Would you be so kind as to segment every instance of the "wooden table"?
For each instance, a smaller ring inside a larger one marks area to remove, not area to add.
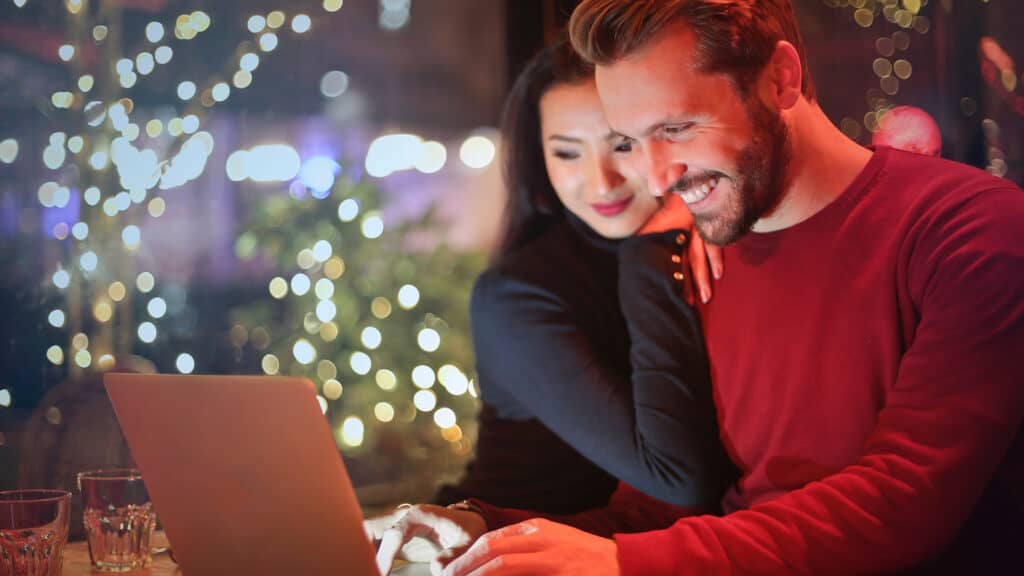
[[[65,546],[62,576],[79,576],[109,574],[114,573],[93,571],[89,555],[87,541],[70,542]],[[154,556],[151,568],[122,573],[131,576],[183,576],[179,566],[170,559],[170,555],[166,552]],[[429,564],[423,563],[417,564],[405,564],[398,566],[391,572],[392,576],[430,576]],[[162,547],[167,546],[167,538],[163,532],[154,532],[152,543],[154,547]]]
[[[69,542],[64,549],[63,576],[73,576],[99,574],[111,574],[106,572],[94,572],[91,565],[87,541]],[[169,554],[165,552],[154,556],[151,568],[137,570],[120,574],[137,575],[161,576],[182,575],[179,567],[170,558]],[[167,539],[163,532],[155,532],[151,543],[157,547],[163,547],[167,545]]]

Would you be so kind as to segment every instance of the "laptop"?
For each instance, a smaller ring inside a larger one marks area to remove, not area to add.
[[[307,379],[282,377],[111,374],[104,375],[106,388],[134,458],[140,468],[158,516],[183,573],[189,576],[237,574],[278,576],[283,574],[377,576],[373,547],[362,529],[362,515],[347,473],[311,383]],[[425,573],[405,568],[402,573]]]

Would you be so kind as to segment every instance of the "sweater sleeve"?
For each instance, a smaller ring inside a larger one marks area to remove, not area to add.
[[[652,498],[621,482],[606,506],[572,514],[554,514],[518,509],[498,507],[474,498],[473,503],[480,509],[489,531],[534,518],[543,518],[568,525],[602,537],[609,537],[617,533],[628,533],[655,530],[667,527],[680,518],[700,514],[706,512],[705,508],[676,506]]]
[[[471,318],[481,384],[498,393],[513,396],[516,402],[591,461],[623,481],[652,496],[681,506],[717,502],[725,485],[724,454],[719,442],[705,355],[696,314],[678,295],[679,288],[671,273],[674,235],[628,239],[620,247],[620,297],[631,337],[632,377],[608,366],[594,352],[565,301],[550,291],[496,270],[481,277],[474,289]]]
[[[622,574],[735,574],[768,573],[806,574],[875,573],[896,571],[931,560],[954,540],[1008,451],[1024,415],[1024,395],[1019,364],[1024,352],[1024,195],[1013,189],[987,192],[985,202],[967,201],[945,212],[946,218],[922,218],[902,249],[899,284],[905,286],[916,331],[900,363],[896,382],[885,403],[861,458],[851,466],[771,501],[719,518],[704,516],[680,520],[667,530],[616,537]]]

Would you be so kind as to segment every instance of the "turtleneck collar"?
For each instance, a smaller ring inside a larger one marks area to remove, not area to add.
[[[617,252],[618,247],[623,239],[615,239],[604,237],[595,231],[581,219],[568,210],[565,210],[565,216],[571,228],[582,238],[589,244],[602,250],[609,252]]]

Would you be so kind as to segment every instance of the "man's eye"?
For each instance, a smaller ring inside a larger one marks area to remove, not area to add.
[[[629,141],[622,141],[613,148],[616,153],[625,153],[633,151],[633,142]]]
[[[575,159],[579,157],[579,153],[573,151],[563,150],[556,150],[552,152],[556,158],[564,160],[571,160]]]
[[[685,124],[668,125],[664,126],[662,130],[665,135],[670,137],[683,135],[693,127],[693,123],[683,123]]]

